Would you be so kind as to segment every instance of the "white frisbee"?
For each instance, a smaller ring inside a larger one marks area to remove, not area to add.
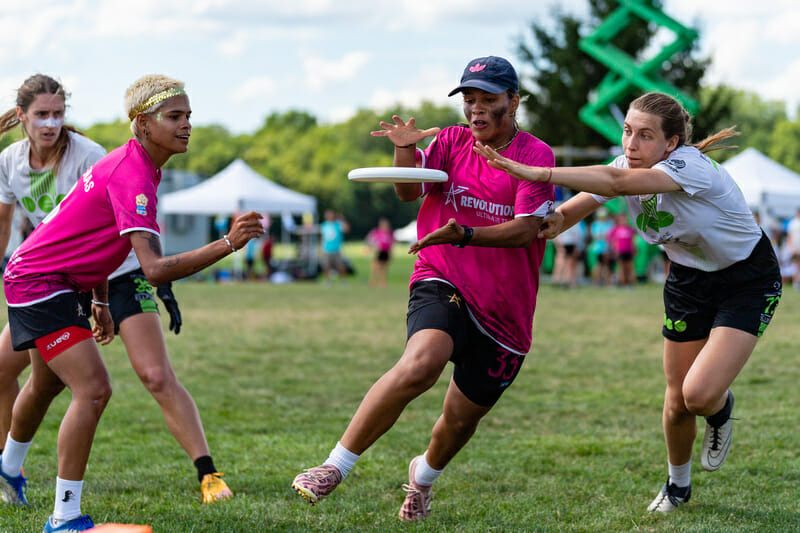
[[[366,167],[351,170],[348,174],[349,181],[363,182],[384,183],[411,183],[434,182],[445,182],[449,179],[446,172],[438,170],[412,167]]]

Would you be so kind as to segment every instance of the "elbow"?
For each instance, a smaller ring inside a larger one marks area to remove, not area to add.
[[[616,171],[612,173],[610,182],[608,185],[609,190],[608,194],[604,194],[602,195],[612,197],[621,196],[626,196],[631,194],[629,185],[630,181],[626,179],[626,175],[618,169],[613,169]]]
[[[146,267],[142,264],[142,269],[147,280],[151,286],[156,287],[163,285],[170,282],[172,280],[167,279],[158,269],[151,266]]]

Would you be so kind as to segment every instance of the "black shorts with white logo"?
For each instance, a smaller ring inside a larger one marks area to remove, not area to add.
[[[707,272],[672,263],[663,293],[665,312],[662,334],[667,339],[678,342],[701,340],[708,337],[711,330],[716,327],[730,327],[760,337],[769,324],[782,294],[782,285],[779,265],[771,244],[765,234],[760,240],[749,257],[722,270],[714,272]]]
[[[117,277],[109,281],[109,298],[110,310],[115,326],[115,333],[119,333],[119,326],[123,320],[136,314],[150,312],[159,312],[155,298],[153,288],[145,276],[141,268],[135,270]]]
[[[35,340],[68,327],[75,326],[85,329],[92,330],[88,319],[90,312],[85,305],[87,298],[91,299],[90,293],[67,292],[35,304],[22,307],[8,307],[9,327],[14,350],[24,350],[35,348]]]
[[[453,380],[463,394],[474,403],[486,407],[492,407],[516,377],[524,360],[524,356],[506,350],[495,341],[481,332],[470,317],[466,302],[458,290],[443,282],[430,280],[417,282],[412,285],[407,318],[407,339],[417,332],[424,329],[437,329],[450,334],[454,344],[454,349],[450,359],[454,364]]]

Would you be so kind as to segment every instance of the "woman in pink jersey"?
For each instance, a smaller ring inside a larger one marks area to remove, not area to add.
[[[209,266],[263,233],[259,215],[251,211],[235,220],[228,235],[197,250],[173,256],[163,257],[156,218],[157,189],[161,176],[160,168],[173,154],[186,152],[191,131],[189,100],[181,82],[162,76],[147,76],[136,81],[126,92],[126,105],[135,137],[93,165],[59,204],[12,255],[3,278],[12,340],[15,350],[29,350],[32,372],[15,403],[9,437],[0,465],[0,488],[6,500],[25,505],[25,480],[20,469],[34,435],[55,395],[66,385],[73,395],[59,431],[58,448],[59,462],[55,508],[43,531],[82,531],[92,527],[92,519],[80,512],[82,482],[96,427],[111,393],[108,376],[95,341],[109,343],[115,333],[108,307],[108,276],[119,266],[133,248],[148,282],[157,286],[192,274]],[[78,301],[78,293],[92,291],[93,330]]]
[[[633,259],[635,255],[635,243],[636,231],[630,226],[627,214],[623,213],[619,213],[614,216],[615,223],[608,235],[608,240],[613,256],[618,268],[617,280],[619,286],[630,286],[634,284],[635,280],[633,265]]]
[[[553,150],[534,136],[518,130],[515,117],[519,102],[517,75],[509,62],[493,55],[469,61],[458,87],[449,94],[463,93],[463,110],[468,124],[443,129],[417,130],[413,117],[406,122],[396,116],[373,135],[386,137],[395,145],[394,166],[415,167],[419,158],[423,167],[447,171],[449,178],[444,184],[395,184],[399,199],[410,202],[424,196],[417,223],[418,234],[424,236],[409,249],[419,254],[411,280],[406,349],[397,364],[379,379],[367,393],[339,442],[323,464],[296,476],[292,487],[312,504],[329,494],[346,476],[360,455],[394,424],[408,403],[434,385],[449,361],[454,362],[454,372],[444,402],[443,413],[435,425],[426,451],[411,460],[405,500],[398,515],[405,521],[425,519],[430,513],[431,485],[451,459],[469,441],[478,424],[514,380],[532,343],[532,324],[545,241],[536,238],[542,218],[552,209],[555,194],[552,185],[525,183],[492,168],[472,150],[477,141],[488,144],[512,158],[526,163],[553,166]],[[432,134],[437,137],[424,152],[416,150],[416,144]]]
[[[20,126],[26,136],[0,152],[0,249],[5,250],[11,233],[11,222],[15,212],[21,212],[33,229],[54,209],[85,171],[105,155],[106,150],[63,122],[68,94],[57,80],[40,73],[27,78],[17,90],[16,107],[0,116],[0,135]],[[193,399],[177,378],[170,362],[153,289],[144,276],[133,251],[109,278],[109,306],[117,333],[124,344],[132,366],[161,409],[169,430],[195,465],[203,501],[209,503],[230,497],[232,493],[217,471],[210,453],[198,410]],[[7,438],[14,400],[19,392],[18,376],[31,363],[27,351],[14,351],[7,324],[0,334],[0,455]],[[177,334],[181,325],[179,308],[169,283],[158,287],[157,293],[170,314],[170,328]]]
[[[394,241],[392,227],[389,219],[385,217],[381,217],[377,226],[370,231],[366,237],[366,241],[369,246],[375,250],[375,255],[372,261],[369,281],[369,285],[373,287],[385,288],[387,283],[387,278],[392,248]]]

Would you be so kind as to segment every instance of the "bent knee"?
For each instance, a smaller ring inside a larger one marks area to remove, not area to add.
[[[426,390],[432,387],[437,381],[443,369],[441,365],[429,359],[421,358],[415,358],[414,362],[401,360],[392,370],[394,372],[396,381],[400,385],[409,388],[419,390]]]
[[[174,388],[177,384],[177,380],[173,372],[164,369],[159,367],[155,367],[146,370],[139,373],[139,378],[146,389],[153,395],[161,394]]]
[[[713,410],[719,400],[719,395],[708,389],[697,388],[693,389],[684,390],[684,402],[687,410],[691,413],[698,416],[707,415]]]

